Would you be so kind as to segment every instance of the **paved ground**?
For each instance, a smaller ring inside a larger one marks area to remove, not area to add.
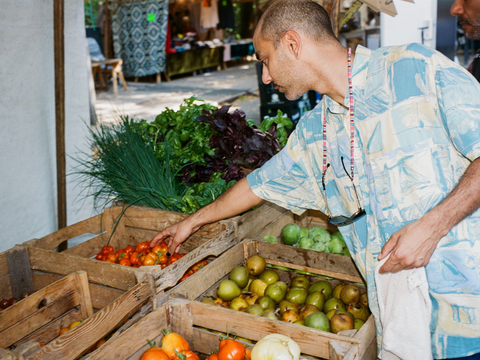
[[[99,122],[114,122],[118,120],[120,115],[127,115],[140,119],[152,120],[167,107],[174,109],[178,109],[183,99],[194,95],[214,105],[232,104],[232,109],[239,108],[246,112],[247,118],[260,122],[260,100],[258,94],[258,87],[255,62],[247,62],[231,67],[225,70],[209,72],[201,75],[181,77],[170,82],[163,81],[159,84],[153,83],[127,82],[128,90],[126,91],[120,85],[117,96],[113,94],[111,85],[108,92],[97,90],[97,98],[95,106]]]

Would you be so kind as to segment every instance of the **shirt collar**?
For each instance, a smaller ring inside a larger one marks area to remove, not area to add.
[[[363,88],[366,80],[367,68],[368,63],[373,51],[360,45],[356,48],[354,60],[352,66],[352,81],[354,93],[354,99],[355,97],[355,88]],[[349,97],[348,92],[344,100],[344,104],[347,109],[343,107],[335,101],[328,97],[329,96],[324,96],[326,108],[332,113],[339,114],[345,114],[348,112],[349,102]]]

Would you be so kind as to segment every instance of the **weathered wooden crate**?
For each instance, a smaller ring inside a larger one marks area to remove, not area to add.
[[[105,209],[103,213],[60,230],[42,238],[28,241],[25,245],[37,249],[32,260],[34,269],[56,274],[63,275],[80,270],[87,270],[89,283],[104,285],[114,290],[104,302],[94,304],[94,308],[100,309],[122,293],[132,288],[137,282],[137,276],[141,277],[142,270],[155,274],[157,281],[151,286],[156,286],[155,293],[159,297],[168,289],[177,283],[190,266],[205,258],[219,255],[243,238],[254,236],[266,226],[283,214],[286,210],[265,201],[256,209],[236,217],[204,226],[182,244],[181,253],[189,253],[178,261],[162,270],[158,266],[144,267],[137,269],[95,260],[95,256],[108,241],[116,249],[150,240],[163,229],[184,219],[187,215],[163,210],[136,206],[131,206],[126,209],[122,206],[115,206]],[[61,252],[53,251],[65,241],[90,236],[90,239]]]
[[[363,280],[351,258],[341,255],[329,254],[269,243],[261,241],[246,240],[236,245],[225,253],[209,266],[208,272],[203,273],[201,282],[189,279],[173,289],[169,294],[170,299],[176,298],[191,300],[198,299],[208,295],[215,295],[220,281],[224,280],[235,266],[244,264],[245,260],[251,256],[257,254],[265,258],[267,264],[275,265],[327,277],[333,288],[339,282],[351,282],[364,284]],[[283,333],[298,342],[305,353],[316,357],[328,359],[341,359],[342,355],[346,359],[376,359],[376,337],[373,315],[369,318],[362,328],[351,337],[324,332],[279,321],[274,321],[258,317],[254,319],[248,314],[226,309],[222,311],[226,318],[222,321],[219,317],[212,321],[218,325],[213,329],[225,332],[228,323],[228,330],[237,332],[239,336],[257,340],[269,333],[274,332]],[[277,270],[281,279],[288,284],[298,274],[293,271]],[[213,318],[215,307],[201,303],[198,305],[208,307],[207,313]],[[255,321],[255,329],[246,325]],[[317,276],[310,276],[312,281],[318,281]],[[236,324],[245,324],[245,328],[240,327]]]
[[[338,230],[335,226],[328,223],[326,215],[317,210],[307,210],[301,215],[296,215],[290,211],[287,211],[280,216],[275,220],[268,224],[255,236],[251,237],[260,240],[267,235],[272,235],[279,238],[279,243],[282,243],[280,237],[281,232],[284,226],[290,223],[297,223],[301,227],[306,227],[310,228],[316,226],[321,227],[332,233]]]
[[[9,336],[4,338],[1,332],[0,347],[19,347],[31,342],[48,344],[27,359],[75,359],[82,354],[136,313],[148,302],[151,296],[151,290],[147,281],[140,282],[126,292],[89,282],[86,270],[82,272],[81,277],[77,276],[73,282],[66,280],[70,275],[65,276],[37,270],[38,264],[52,260],[47,257],[42,259],[43,252],[39,249],[22,246],[17,246],[0,255],[0,298],[19,298],[23,292],[37,291],[16,305],[0,312],[0,329],[10,324],[6,331]],[[79,307],[77,299],[79,295],[70,295],[62,297],[56,304],[52,299],[57,299],[75,283],[83,289],[84,298],[88,298],[87,305]],[[59,330],[74,321],[87,319],[70,332],[58,337]],[[33,318],[37,323],[32,324],[30,318],[22,321],[22,316],[38,309],[40,302],[43,306]],[[40,327],[40,322],[49,320],[50,324]],[[95,305],[101,309],[94,313]],[[15,341],[8,340],[13,336]]]
[[[375,334],[373,318],[369,319],[361,329],[352,337],[327,333],[302,326],[268,319],[205,304],[199,302],[180,299],[173,299],[122,333],[117,333],[100,348],[86,356],[88,360],[112,359],[139,360],[144,351],[148,349],[147,339],[158,343],[162,337],[162,328],[168,328],[184,337],[190,345],[191,349],[200,355],[204,359],[213,350],[218,350],[219,344],[219,338],[215,331],[235,333],[241,337],[255,342],[272,333],[279,333],[288,336],[297,342],[304,356],[336,360],[375,359],[376,345],[374,341]],[[253,343],[246,346],[253,347]]]

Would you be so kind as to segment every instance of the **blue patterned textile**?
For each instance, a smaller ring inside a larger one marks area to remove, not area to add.
[[[166,36],[168,13],[168,0],[147,0],[143,1],[127,1],[123,2],[119,5],[116,3],[110,5],[110,11],[115,11],[112,16],[112,25],[113,41],[115,56],[123,59],[123,72],[125,76],[134,77],[145,76],[164,72],[166,67]]]
[[[359,270],[367,281],[369,305],[375,316],[379,345],[382,337],[374,275],[377,258],[383,246],[393,233],[421,217],[445,198],[456,185],[470,163],[480,155],[480,85],[467,71],[437,52],[416,43],[402,46],[381,48],[373,51],[358,46],[354,60],[352,76],[355,105],[355,184],[367,215],[352,224],[339,227]],[[350,157],[349,111],[325,95],[323,101],[315,109],[303,116],[284,149],[261,168],[248,175],[247,180],[255,195],[297,212],[303,209],[316,209],[325,212],[325,204],[321,188],[323,144],[322,116],[327,116],[327,162],[331,164],[326,173],[326,194],[331,215],[349,215],[358,209],[350,180],[345,174],[341,161],[342,155],[348,169]],[[480,352],[480,209],[458,224],[439,242],[426,270],[433,307],[431,322],[432,350],[434,358],[441,359],[467,356]],[[344,104],[348,109],[349,100],[347,95]]]

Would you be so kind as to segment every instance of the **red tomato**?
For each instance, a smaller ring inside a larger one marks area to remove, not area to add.
[[[105,245],[104,247],[103,245],[102,251],[105,252],[114,252],[114,250],[113,246]]]
[[[96,259],[101,261],[105,260],[106,255],[101,252],[96,255]]]
[[[233,339],[228,338],[221,341],[219,346],[218,357],[219,360],[244,360],[245,354],[245,349],[244,345],[237,341]]]
[[[140,258],[139,260],[138,253],[136,252],[132,252],[129,257],[129,259],[132,265],[141,265]]]
[[[131,254],[134,250],[132,246],[127,246],[126,248],[125,246],[125,250],[124,248],[126,254]]]
[[[145,250],[150,251],[150,247],[148,242],[143,242],[136,245],[135,250],[137,253],[141,253]]]

